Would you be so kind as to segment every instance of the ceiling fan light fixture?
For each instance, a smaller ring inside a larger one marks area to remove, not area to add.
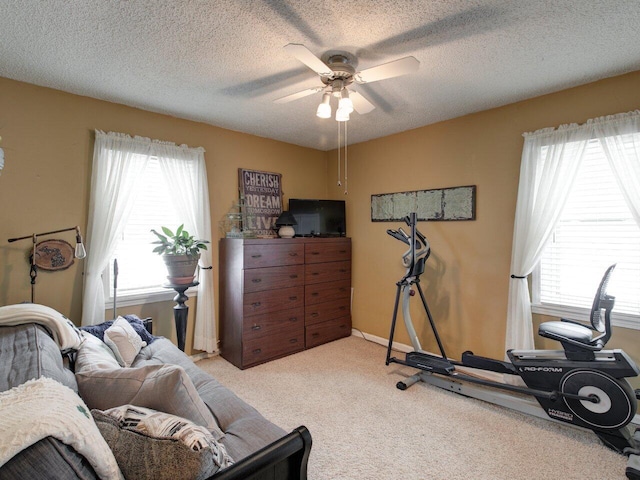
[[[330,103],[331,93],[327,92],[323,94],[322,102],[318,106],[316,115],[320,118],[326,119],[331,117],[332,111]]]
[[[340,122],[344,122],[349,120],[349,116],[350,112],[346,109],[341,107],[339,107],[336,112],[336,116],[335,117],[336,121]]]
[[[352,101],[349,97],[349,93],[347,89],[345,88],[344,88],[341,93],[341,97],[339,101],[339,109],[342,109],[346,111],[347,111],[349,115],[354,109]]]

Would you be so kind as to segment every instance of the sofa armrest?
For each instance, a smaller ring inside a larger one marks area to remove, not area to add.
[[[311,434],[306,427],[300,426],[287,435],[266,446],[229,467],[222,470],[207,479],[208,480],[307,480],[307,465],[312,443]]]

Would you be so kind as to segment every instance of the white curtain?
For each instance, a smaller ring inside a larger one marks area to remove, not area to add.
[[[514,230],[507,318],[506,348],[529,349],[534,348],[530,296],[526,278],[539,261],[543,249],[555,227],[573,183],[589,139],[599,139],[625,199],[636,221],[640,226],[640,110],[591,120],[583,125],[572,125],[540,130],[531,134],[526,134],[521,166]]]
[[[636,111],[597,119],[592,122],[597,136],[600,140],[626,202],[630,209],[636,222],[640,227],[640,109]]]
[[[150,143],[135,139],[123,134],[96,131],[92,171],[91,189],[87,233],[87,256],[85,262],[83,302],[82,325],[93,325],[105,321],[105,302],[102,275],[115,248],[116,241],[126,224],[137,191],[135,184],[143,173],[150,154]]]
[[[589,130],[573,124],[562,126],[556,129],[550,128],[526,134],[522,157],[514,228],[507,316],[507,327],[505,345],[506,349],[534,349],[531,307],[527,278],[538,262],[542,252],[558,220],[574,181],[576,173],[591,135]]]
[[[168,176],[176,187],[168,192],[176,204],[178,211],[185,216],[185,228],[200,239],[212,240],[207,176],[204,158],[204,149],[176,145],[172,143],[115,133],[96,132],[87,236],[87,254],[85,270],[82,325],[92,325],[104,321],[105,302],[102,275],[115,251],[116,241],[122,234],[138,191],[135,185],[143,174],[150,157],[157,157],[164,175]],[[216,351],[217,345],[213,296],[213,277],[211,251],[210,247],[207,251],[202,251],[197,303],[194,339],[194,348],[210,352]]]
[[[207,174],[204,156],[204,149],[163,144],[157,149],[157,154],[163,174],[172,180],[178,188],[171,189],[169,193],[179,212],[185,216],[185,229],[199,239],[212,240]],[[212,266],[211,245],[205,250],[201,250],[199,280],[194,330],[194,339],[193,348],[211,353],[217,350],[217,342],[215,320],[213,274]]]

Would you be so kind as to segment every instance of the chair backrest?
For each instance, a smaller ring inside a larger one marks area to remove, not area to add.
[[[613,307],[613,302],[616,297],[608,296],[606,292],[609,280],[617,264],[614,264],[608,267],[601,281],[598,289],[594,298],[590,316],[591,326],[597,331],[604,334],[610,330],[609,322],[607,317]],[[605,311],[604,319],[602,314],[604,309]]]

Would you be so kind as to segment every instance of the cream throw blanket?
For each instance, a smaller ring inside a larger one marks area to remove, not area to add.
[[[0,307],[0,326],[15,326],[30,323],[35,323],[43,326],[49,330],[61,351],[73,350],[77,350],[84,340],[79,331],[72,322],[63,315],[52,308],[45,305],[26,303]]]
[[[44,438],[51,436],[72,447],[87,459],[98,476],[103,480],[124,479],[113,454],[98,429],[89,410],[79,396],[69,388],[49,378],[43,377],[36,380],[31,380],[10,390],[0,393],[0,467],[22,450]]]

